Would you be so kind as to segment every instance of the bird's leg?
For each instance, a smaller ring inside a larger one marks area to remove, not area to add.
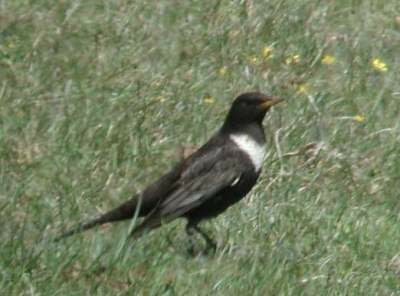
[[[189,245],[188,250],[188,254],[189,252],[190,256],[194,256],[194,241],[193,237],[194,233],[193,229],[193,224],[189,223],[188,222],[185,229],[188,236]]]
[[[207,250],[210,249],[211,249],[214,253],[217,247],[216,243],[196,224],[195,224],[190,227],[192,228],[199,233],[203,237],[206,242],[207,246]]]

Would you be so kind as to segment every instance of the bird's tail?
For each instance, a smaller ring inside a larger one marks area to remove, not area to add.
[[[97,226],[112,222],[116,222],[126,220],[132,218],[140,205],[137,197],[134,197],[116,208],[96,218],[80,224],[74,228],[63,233],[54,239],[54,242],[57,242],[63,239],[73,235],[79,233]],[[140,217],[140,213],[136,213],[139,215]]]

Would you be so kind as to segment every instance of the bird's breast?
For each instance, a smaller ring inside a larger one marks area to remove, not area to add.
[[[262,144],[259,143],[250,136],[245,134],[234,134],[229,137],[238,147],[241,150],[248,156],[252,163],[256,172],[260,171],[263,163],[266,152],[264,143]]]

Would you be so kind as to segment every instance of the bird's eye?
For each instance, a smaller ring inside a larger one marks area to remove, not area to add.
[[[251,106],[253,102],[248,100],[244,101],[242,101],[242,105],[245,106]]]

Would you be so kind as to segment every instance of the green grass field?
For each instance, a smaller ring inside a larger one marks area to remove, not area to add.
[[[0,0],[0,295],[396,295],[400,294],[400,6],[398,0],[308,1],[304,0],[238,1],[50,1]],[[200,145],[218,129],[231,102],[240,92],[259,90],[287,99],[287,104],[272,110],[265,120],[269,149],[260,181],[247,198],[216,219],[202,225],[218,242],[219,248],[214,256],[187,257],[183,220],[176,221],[136,241],[127,240],[129,222],[96,229],[55,244],[46,242],[62,230],[120,204],[168,169],[179,159],[178,146]]]

